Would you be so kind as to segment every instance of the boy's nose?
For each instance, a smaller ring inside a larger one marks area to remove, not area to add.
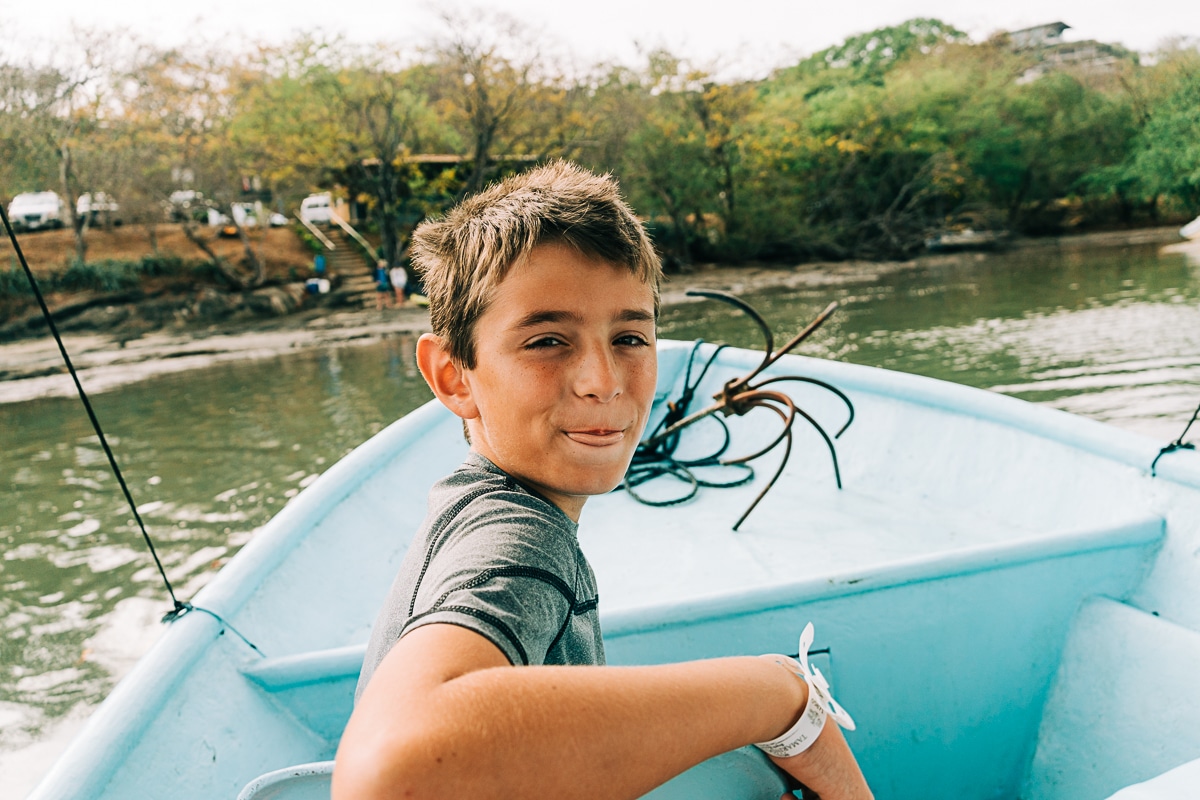
[[[615,360],[608,348],[600,347],[592,347],[582,357],[576,373],[575,390],[578,395],[584,397],[594,397],[603,402],[609,402],[621,393],[621,380]]]

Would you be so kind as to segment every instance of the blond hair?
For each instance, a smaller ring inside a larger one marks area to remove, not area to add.
[[[662,275],[661,263],[641,223],[622,199],[616,182],[610,175],[599,176],[566,161],[558,160],[507,179],[463,201],[442,219],[423,222],[412,234],[412,263],[422,278],[428,296],[432,331],[441,338],[451,357],[470,370],[475,367],[474,327],[510,268],[541,244],[559,243],[571,246],[589,258],[624,267],[653,289],[655,314],[659,308],[659,285]]]

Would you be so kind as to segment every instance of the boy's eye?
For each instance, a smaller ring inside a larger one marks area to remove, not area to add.
[[[640,335],[636,334],[626,334],[616,339],[614,344],[625,346],[634,346],[636,347],[649,346],[650,342]]]
[[[526,345],[529,348],[543,348],[554,347],[563,344],[562,340],[554,336],[543,336],[533,341]]]

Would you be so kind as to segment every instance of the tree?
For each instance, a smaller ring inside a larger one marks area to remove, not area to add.
[[[36,176],[39,190],[52,183],[49,171],[52,164],[55,174],[53,181],[64,201],[67,221],[74,234],[76,261],[86,260],[88,218],[76,214],[81,166],[86,172],[86,155],[99,155],[101,149],[93,141],[104,136],[110,104],[110,66],[116,62],[119,44],[112,35],[75,28],[70,47],[52,49],[46,62],[21,68],[10,65],[2,70],[6,143],[14,163],[22,163],[25,183]]]
[[[524,28],[517,20],[500,13],[488,13],[469,19],[462,14],[445,13],[443,20],[450,33],[433,49],[434,67],[438,75],[438,93],[448,107],[450,120],[460,128],[470,150],[471,172],[465,183],[465,192],[480,191],[492,176],[496,154],[505,150],[512,153],[514,125],[534,90],[542,63],[537,43],[523,33]]]
[[[1143,125],[1134,138],[1124,173],[1145,193],[1151,195],[1173,195],[1181,200],[1189,214],[1200,213],[1200,50],[1176,54],[1165,75],[1166,92],[1150,105]]]
[[[227,213],[243,245],[243,257],[236,265],[214,252],[207,227],[189,213],[182,221],[183,233],[207,257],[227,285],[238,290],[260,286],[265,278],[265,266],[233,210],[233,203],[239,200],[244,167],[229,134],[236,98],[233,67],[227,55],[219,50],[190,47],[188,57],[175,50],[151,52],[135,74],[138,89],[128,111],[140,140],[155,156],[146,171],[156,177],[156,191],[169,193],[173,189],[192,189],[203,194],[209,206]]]
[[[347,121],[340,103],[338,75],[353,58],[349,46],[340,39],[325,40],[307,34],[281,46],[260,46],[234,63],[232,80],[236,102],[232,109],[228,137],[247,174],[258,176],[276,199],[286,197],[296,201],[325,184],[330,171],[341,166],[335,160],[343,154]]]
[[[342,173],[349,185],[369,190],[371,209],[381,236],[384,258],[390,266],[399,263],[402,257],[401,227],[405,210],[402,206],[411,195],[413,182],[422,177],[415,165],[407,161],[408,154],[421,152],[425,143],[441,140],[443,132],[426,97],[409,87],[420,84],[420,67],[405,71],[373,54],[359,57],[356,64],[336,74],[335,90],[345,127],[342,147],[334,151],[344,166]]]

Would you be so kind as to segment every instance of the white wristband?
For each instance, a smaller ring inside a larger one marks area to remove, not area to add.
[[[756,743],[755,746],[774,757],[785,758],[797,755],[805,751],[815,743],[825,724],[827,717],[827,713],[820,703],[810,684],[806,706],[796,723],[787,731],[779,737],[768,742]],[[783,664],[791,669],[792,665],[779,658],[778,663]]]
[[[808,697],[804,711],[792,728],[776,739],[755,745],[769,755],[784,758],[798,755],[811,747],[821,733],[828,715],[833,717],[840,726],[852,731],[856,727],[852,717],[830,696],[828,683],[818,669],[809,666],[807,655],[814,638],[814,630],[811,622],[806,625],[801,635],[798,649],[799,661],[783,656],[776,656],[777,662],[788,667],[808,685]]]

